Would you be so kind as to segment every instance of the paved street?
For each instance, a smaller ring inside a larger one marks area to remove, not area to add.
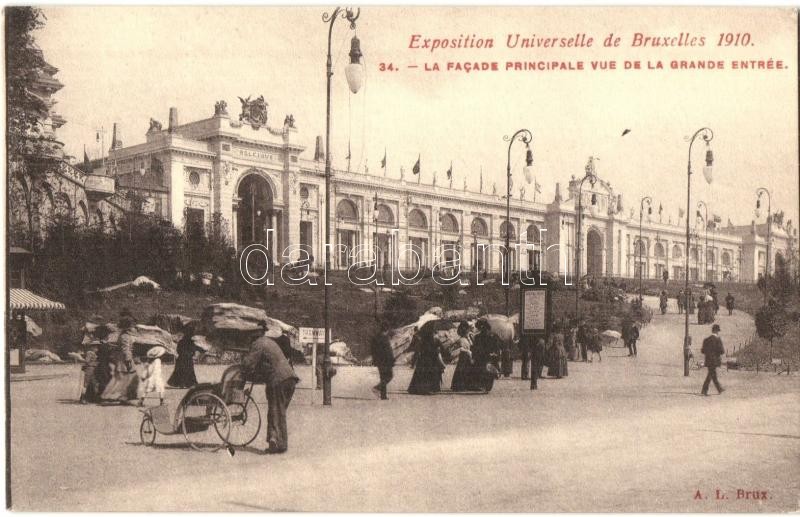
[[[800,414],[796,411],[800,384],[798,376],[721,371],[721,381],[728,390],[721,396],[699,397],[704,370],[682,376],[682,316],[658,316],[642,332],[639,358],[629,359],[624,348],[605,348],[602,363],[570,363],[567,379],[541,381],[541,390],[532,393],[515,368],[514,379],[498,381],[490,395],[444,393],[427,397],[404,394],[412,371],[397,367],[389,402],[376,401],[369,389],[378,379],[373,368],[342,367],[334,381],[334,406],[321,407],[321,393],[310,390],[310,369],[300,368],[302,380],[289,412],[290,449],[287,455],[268,456],[246,449],[231,457],[223,451],[209,455],[186,449],[182,437],[158,437],[159,447],[145,448],[138,443],[140,413],[134,408],[75,405],[78,366],[32,367],[32,375],[66,375],[12,384],[12,470],[13,508],[17,510],[76,510],[465,511],[491,512],[596,511],[797,511],[800,494]],[[720,313],[723,339],[729,349],[752,333],[752,320],[741,312],[729,317]],[[217,380],[222,367],[198,367],[200,380]],[[695,354],[709,329],[692,324]],[[743,498],[745,492],[766,492],[767,500]],[[168,399],[174,405],[184,391],[168,390]],[[445,380],[448,387],[453,366],[449,366]],[[264,447],[263,434],[255,444]]]

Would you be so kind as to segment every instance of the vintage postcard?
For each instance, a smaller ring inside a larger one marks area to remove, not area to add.
[[[5,7],[5,273],[6,506],[13,511],[584,512],[796,512],[800,507],[800,309],[798,95],[798,10],[786,7],[192,6],[50,6]]]

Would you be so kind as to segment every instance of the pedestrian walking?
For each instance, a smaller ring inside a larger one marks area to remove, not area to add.
[[[426,395],[441,392],[442,375],[445,369],[445,365],[442,355],[442,346],[447,340],[447,334],[452,328],[451,322],[444,320],[434,320],[425,323],[417,332],[412,340],[414,352],[411,362],[414,372],[407,390],[409,394]]]
[[[588,362],[592,364],[593,360],[594,354],[598,354],[599,362],[602,362],[602,358],[601,354],[602,350],[602,345],[599,333],[596,327],[591,327],[588,333],[588,337],[587,350],[589,354]]]
[[[374,366],[378,369],[379,377],[379,383],[371,389],[379,395],[381,400],[388,400],[387,388],[393,377],[393,368],[395,360],[390,341],[388,337],[389,323],[382,319],[380,331],[373,339],[371,346],[372,361]]]
[[[194,322],[189,322],[184,329],[183,335],[177,345],[177,357],[173,372],[167,382],[169,386],[180,388],[188,388],[198,384],[194,368],[194,353],[200,350],[196,345],[194,341],[194,337],[199,331],[199,324]]]
[[[562,335],[559,331],[551,335],[551,343],[547,353],[548,375],[550,377],[561,378],[568,375],[566,352],[564,348]]]
[[[529,335],[522,335],[519,340],[519,344],[521,359],[521,379],[525,380],[529,379],[529,371],[532,351],[534,344],[534,337]]]
[[[707,376],[703,384],[701,394],[707,397],[708,393],[709,385],[712,382],[720,395],[724,390],[718,381],[716,369],[721,366],[721,356],[725,354],[725,350],[721,338],[719,337],[720,331],[720,327],[717,323],[712,326],[712,335],[707,337],[703,342],[701,352],[705,357],[705,365],[708,371]]]
[[[582,321],[578,326],[577,337],[579,344],[581,359],[585,363],[588,359],[588,351],[589,329],[586,322]]]
[[[735,303],[735,299],[733,295],[729,292],[726,297],[725,302],[726,300],[726,307],[729,313],[729,317],[732,313],[734,309]]]
[[[473,364],[472,375],[468,385],[470,389],[474,389],[481,390],[487,393],[491,391],[495,380],[498,376],[499,372],[495,365],[501,352],[499,338],[492,332],[490,324],[484,319],[479,319],[475,325],[478,332],[473,339],[472,352]]]
[[[679,311],[679,314],[683,314],[684,310],[684,304],[685,302],[683,289],[678,290],[677,299],[677,303]]]
[[[271,454],[285,453],[288,447],[287,411],[299,379],[274,338],[280,336],[281,328],[271,328],[267,322],[262,322],[262,329],[257,333],[248,353],[242,359],[242,367],[247,380],[265,384],[265,389],[268,406],[267,417],[267,438],[268,446],[264,453]]]
[[[570,324],[567,329],[565,333],[565,350],[569,361],[575,361],[579,360],[580,350],[577,341],[577,328],[572,324]]]
[[[538,389],[538,379],[542,377],[542,373],[546,352],[545,340],[542,338],[537,338],[533,346],[531,356],[531,364],[532,368],[530,389],[534,390]]]
[[[512,356],[511,345],[508,341],[504,340],[500,340],[501,353],[500,354],[500,372],[504,378],[508,378],[511,376],[513,369],[513,360]]]
[[[666,314],[668,305],[668,299],[666,291],[662,291],[660,295],[660,307],[661,313],[662,315]]]
[[[471,348],[472,344],[469,335],[470,326],[466,321],[462,321],[457,328],[457,334],[459,335],[458,346],[454,353],[458,359],[451,383],[451,390],[455,392],[466,391],[468,387],[470,372],[473,365]]]
[[[630,339],[629,350],[633,357],[637,357],[638,353],[637,348],[637,342],[639,338],[640,334],[638,322],[633,322],[631,326],[629,338]]]
[[[99,342],[92,342],[89,349],[86,351],[81,369],[83,374],[83,380],[80,399],[79,400],[81,404],[86,404],[90,402],[98,402],[100,394],[99,384],[96,373],[99,363],[97,349],[100,344]]]

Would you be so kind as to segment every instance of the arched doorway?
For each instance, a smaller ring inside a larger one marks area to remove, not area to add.
[[[249,174],[243,178],[238,187],[237,194],[239,201],[237,216],[237,241],[242,248],[254,243],[264,244],[270,251],[269,256],[274,257],[272,243],[267,241],[267,230],[272,229],[273,201],[272,189],[266,179],[257,174]]]
[[[587,265],[586,274],[597,276],[602,276],[603,272],[602,268],[603,264],[602,252],[603,253],[602,237],[598,231],[594,230],[590,230],[587,235]]]

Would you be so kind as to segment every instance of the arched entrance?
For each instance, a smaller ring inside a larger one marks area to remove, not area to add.
[[[587,266],[586,273],[590,275],[599,276],[603,276],[603,259],[602,254],[603,252],[602,237],[598,231],[594,230],[590,230],[587,235]]]
[[[237,190],[237,196],[239,200],[237,218],[237,241],[241,249],[253,243],[264,244],[270,251],[269,255],[274,258],[273,246],[267,239],[267,230],[273,228],[273,197],[272,190],[266,179],[257,174],[249,174],[241,180]]]

